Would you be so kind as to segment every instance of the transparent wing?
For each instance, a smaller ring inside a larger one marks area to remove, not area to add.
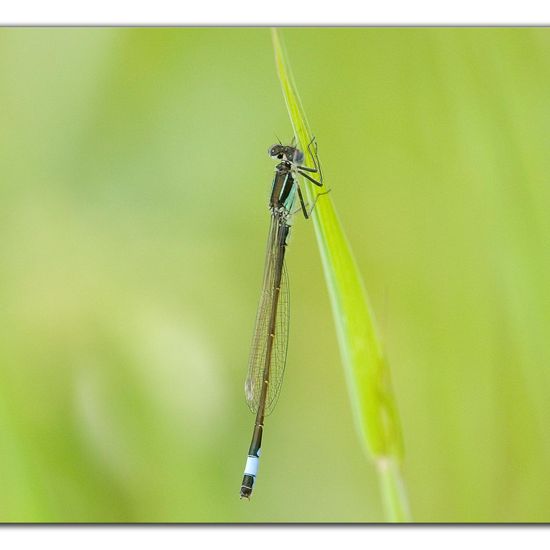
[[[248,365],[248,374],[245,384],[245,394],[247,403],[252,412],[257,412],[263,385],[265,369],[269,369],[269,381],[266,399],[265,415],[270,414],[274,409],[280,394],[284,373],[286,361],[288,342],[289,310],[289,292],[288,277],[284,261],[284,251],[281,245],[281,232],[283,227],[277,219],[273,217],[270,228],[264,271],[264,277]],[[275,307],[276,309],[273,344],[271,347],[271,332],[270,325]],[[278,299],[275,289],[276,283],[280,276]]]

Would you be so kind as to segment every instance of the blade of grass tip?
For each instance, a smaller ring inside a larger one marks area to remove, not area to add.
[[[373,313],[356,263],[334,207],[331,193],[323,196],[317,201],[313,214],[314,226],[329,294],[354,417],[361,441],[367,454],[377,466],[388,521],[410,521],[406,495],[400,472],[400,465],[403,453],[402,436],[388,367],[377,332]],[[309,166],[314,166],[308,148],[312,135],[296,89],[284,49],[276,29],[271,29],[277,70],[286,104],[294,131],[305,154]],[[310,205],[315,192],[309,182],[305,182]]]

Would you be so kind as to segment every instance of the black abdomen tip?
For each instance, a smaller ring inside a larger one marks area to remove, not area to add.
[[[252,493],[252,490],[254,482],[254,477],[249,475],[245,474],[243,478],[243,479],[240,491],[240,497],[249,499]]]

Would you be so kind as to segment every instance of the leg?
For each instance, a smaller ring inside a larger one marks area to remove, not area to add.
[[[312,168],[301,165],[297,165],[296,167],[297,169],[313,173],[318,173],[318,171],[316,168]]]
[[[298,173],[310,181],[314,184],[318,186],[323,186],[322,179],[319,181],[316,180],[306,173],[298,169]]]
[[[324,192],[318,193],[315,198],[310,210],[308,211],[301,190],[300,185],[297,186],[299,201],[300,199],[301,208],[305,219],[309,219],[315,207],[316,203],[320,196],[328,194],[332,190],[330,189]],[[301,209],[298,209],[292,213],[294,214]]]
[[[311,168],[301,165],[296,167],[298,172],[304,177],[313,183],[318,186],[323,186],[323,176],[320,164],[318,160],[317,143],[314,136],[309,144],[307,148],[310,155],[313,161],[315,167]],[[314,179],[309,175],[303,172],[319,174],[319,180]],[[315,149],[313,152],[312,145],[315,144]]]
[[[305,218],[306,219],[310,218],[309,217],[305,203],[303,197],[300,186],[298,184],[297,186],[298,195],[300,202],[302,211]]]
[[[308,150],[312,158],[316,170],[319,174],[319,180],[322,185],[323,179],[322,171],[320,163],[318,159],[318,145],[314,136],[311,141],[308,145]],[[312,151],[312,147],[313,143],[315,148],[314,152]]]
[[[309,172],[316,173],[321,173],[320,167],[320,163],[318,161],[318,149],[315,136],[313,137],[307,147],[309,153],[314,163],[314,168],[307,167],[303,165],[297,165],[296,168]],[[312,151],[312,146],[315,142],[315,152]]]
[[[308,216],[306,216],[306,219],[310,217],[315,207],[317,200],[323,195],[330,193],[331,189],[328,190],[317,194],[315,198],[311,208],[308,214]]]

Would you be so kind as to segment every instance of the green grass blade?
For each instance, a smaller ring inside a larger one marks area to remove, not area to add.
[[[407,521],[409,517],[404,488],[400,475],[399,468],[403,453],[402,437],[388,367],[377,332],[373,313],[356,263],[334,207],[332,198],[333,192],[318,199],[312,216],[335,321],[338,339],[354,415],[359,434],[368,456],[375,460],[378,469],[388,521]],[[277,70],[294,132],[310,166],[314,166],[307,147],[313,137],[306,119],[277,30],[273,29],[272,34]],[[315,192],[309,182],[304,181],[310,204]],[[329,182],[328,189],[335,182]]]

